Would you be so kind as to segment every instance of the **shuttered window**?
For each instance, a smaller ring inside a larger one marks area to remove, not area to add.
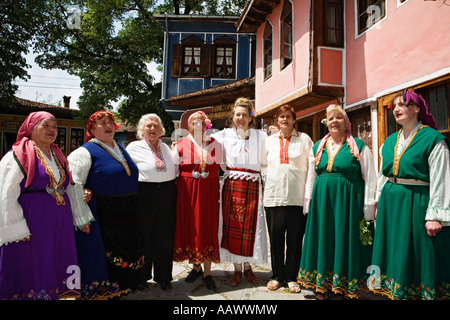
[[[264,53],[263,56],[264,76],[264,80],[267,80],[272,74],[272,27],[268,20],[266,23],[263,39],[263,49]]]

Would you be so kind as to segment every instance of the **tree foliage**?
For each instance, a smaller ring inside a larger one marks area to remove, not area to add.
[[[112,109],[112,103],[122,101],[118,110],[120,118],[131,124],[136,124],[142,114],[156,112],[162,118],[168,135],[173,131],[173,122],[160,104],[161,84],[156,84],[147,66],[151,62],[162,63],[163,33],[161,25],[153,19],[153,13],[184,14],[237,15],[247,2],[243,0],[111,0],[50,0],[44,1],[24,0],[20,1],[3,0],[0,6],[1,38],[2,71],[7,64],[9,73],[3,72],[0,90],[11,95],[16,89],[11,80],[18,77],[23,79],[27,77],[24,55],[31,44],[37,56],[36,61],[43,69],[62,69],[80,78],[83,91],[78,102],[81,118],[85,119],[99,109]],[[4,79],[9,79],[10,88],[4,87]]]

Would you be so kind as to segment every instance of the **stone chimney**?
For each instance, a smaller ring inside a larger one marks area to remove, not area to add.
[[[71,97],[69,96],[63,96],[64,107],[66,108],[70,108],[70,101]]]

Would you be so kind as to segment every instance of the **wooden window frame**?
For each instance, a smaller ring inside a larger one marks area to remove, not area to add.
[[[293,57],[293,5],[291,1],[285,0],[284,2],[282,11],[280,17],[280,70],[285,69],[288,65],[292,63]]]
[[[356,0],[357,12],[356,22],[357,24],[357,35],[360,35],[369,29],[374,25],[383,19],[386,15],[386,0]],[[371,6],[376,6],[380,8],[380,12],[377,13],[370,9]],[[371,19],[370,23],[367,22]],[[364,23],[361,22],[364,21]]]
[[[222,36],[214,41],[214,55],[212,61],[213,66],[212,68],[214,77],[223,78],[236,78],[236,41],[227,36]],[[226,53],[221,65],[217,63],[218,53],[218,49],[223,49],[225,54],[227,49],[231,49],[231,64],[227,64]],[[231,72],[226,72],[225,74],[218,68],[231,68]]]
[[[79,147],[84,144],[85,134],[85,129],[83,128],[71,128],[70,131],[70,152],[74,151],[75,150]],[[76,136],[75,133],[75,132],[77,132]]]
[[[344,48],[344,17],[343,13],[344,9],[344,0],[324,0],[323,22],[324,24],[324,44],[327,46]],[[331,25],[327,14],[331,8],[332,11],[334,8],[334,25]],[[332,41],[329,36],[330,32],[335,32],[336,41]]]
[[[56,137],[55,143],[63,153],[66,152],[67,148],[66,149],[67,141],[67,127],[62,127],[58,126],[57,128],[58,130],[57,139]],[[60,133],[65,132],[62,134]]]
[[[266,25],[264,30],[263,39],[263,77],[264,81],[268,80],[272,75],[273,50],[273,28],[270,22],[266,20]],[[269,44],[269,40],[270,42],[270,47]]]

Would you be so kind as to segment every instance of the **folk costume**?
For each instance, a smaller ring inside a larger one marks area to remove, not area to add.
[[[405,92],[405,106],[411,100],[420,107],[419,122],[407,138],[401,130],[388,137],[380,149],[381,161],[377,192],[378,206],[372,263],[374,268],[370,280],[371,290],[393,299],[422,299],[426,300],[441,299],[450,299],[450,194],[448,188],[450,184],[450,163],[449,140],[436,130],[436,122],[429,113],[425,102],[421,96],[414,93]],[[427,220],[436,220],[441,222],[443,228],[434,236],[428,236],[425,224]]]
[[[130,289],[135,290],[146,281],[143,272],[145,260],[143,237],[139,227],[138,170],[136,165],[122,146],[116,143],[113,149],[90,135],[90,130],[96,115],[106,111],[101,111],[91,116],[87,128],[86,143],[70,154],[68,158],[78,196],[77,196],[76,210],[82,211],[82,215],[93,215],[94,219],[91,223],[89,235],[77,230],[76,235],[78,257],[81,270],[81,281],[83,288],[82,294],[84,299],[104,299],[123,294]],[[82,200],[83,187],[91,190],[93,194],[91,201],[86,206]]]
[[[179,262],[187,260],[193,264],[199,264],[206,260],[216,263],[220,263],[218,234],[219,216],[219,172],[222,150],[222,146],[212,138],[200,146],[192,136],[188,135],[178,141],[174,150],[174,161],[179,164],[179,171],[177,181],[177,201],[174,254],[173,260]]]
[[[289,137],[283,137],[280,131],[271,135],[266,139],[267,159],[268,163],[264,191],[264,204],[270,240],[271,265],[273,273],[271,279],[281,282],[296,282],[301,257],[303,236],[305,231],[307,216],[303,214],[304,195],[308,169],[308,155],[313,145],[312,141],[308,135],[293,129]]]
[[[140,212],[141,226],[144,237],[146,250],[146,262],[144,267],[146,271],[146,279],[152,279],[152,269],[153,267],[154,281],[167,285],[172,279],[173,253],[176,212],[177,192],[175,180],[176,176],[176,168],[172,156],[172,151],[160,138],[155,149],[146,138],[141,140],[131,142],[126,148],[131,157],[136,164],[139,170],[139,182],[138,191],[140,202]]]
[[[298,283],[307,288],[314,288],[317,293],[325,294],[329,291],[342,294],[349,298],[359,298],[361,289],[365,288],[366,271],[370,264],[372,247],[362,242],[360,238],[360,224],[363,219],[373,220],[374,210],[374,197],[376,186],[376,174],[370,150],[361,139],[351,137],[350,123],[347,118],[347,133],[337,150],[333,153],[328,142],[329,133],[321,140],[314,145],[310,153],[310,162],[305,195],[305,203],[304,210],[308,213],[308,217],[298,278]]]
[[[78,222],[80,226],[87,223],[72,215],[70,194],[67,193],[71,186],[72,181],[65,157],[55,144],[51,144],[51,158],[47,157],[31,140],[32,131],[39,122],[48,118],[55,118],[51,113],[41,111],[31,113],[20,127],[16,142],[11,150],[3,158],[0,163],[0,196],[2,200],[0,208],[0,299],[37,300],[54,300],[62,298],[75,298],[79,296],[79,291],[76,287],[77,279],[71,277],[76,269],[77,261],[74,234],[74,222]],[[31,240],[27,242],[20,241],[31,235]]]
[[[223,262],[228,261],[236,264],[247,263],[263,264],[267,262],[267,233],[264,215],[262,184],[262,169],[264,172],[266,165],[266,133],[255,129],[249,129],[249,139],[240,139],[235,128],[228,128],[214,134],[213,137],[223,144],[224,152],[223,160],[224,178],[221,184],[221,214],[219,239],[221,240],[220,257]]]

